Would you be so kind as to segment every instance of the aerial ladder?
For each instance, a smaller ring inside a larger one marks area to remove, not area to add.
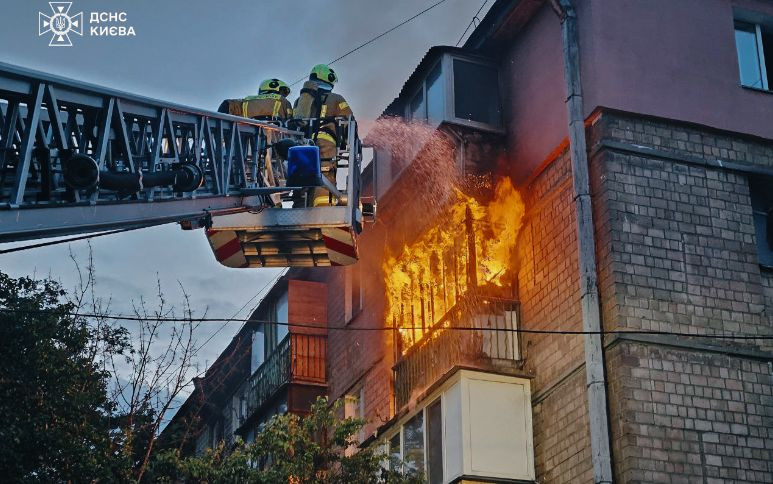
[[[364,221],[375,216],[375,201],[361,196],[362,151],[354,118],[334,119],[343,142],[338,146],[336,184],[320,173],[318,148],[310,146],[309,134],[279,125],[175,104],[0,63],[0,243],[119,229],[140,228],[177,221],[183,229],[204,229],[219,263],[231,267],[309,267],[353,264],[358,259],[357,238]],[[331,194],[331,206],[310,207],[301,201],[314,186],[324,186]],[[321,120],[307,120],[309,127]]]

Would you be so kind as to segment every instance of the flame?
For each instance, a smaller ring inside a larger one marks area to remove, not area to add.
[[[405,245],[398,254],[387,256],[383,265],[387,298],[387,323],[399,327],[404,350],[418,341],[449,312],[473,286],[492,286],[502,287],[509,283],[508,274],[525,210],[523,200],[509,178],[501,178],[497,183],[490,202],[484,204],[454,187],[450,207],[438,218],[439,223],[422,234],[412,243]]]

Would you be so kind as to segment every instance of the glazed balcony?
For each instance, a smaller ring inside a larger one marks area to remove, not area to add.
[[[458,303],[430,328],[422,329],[420,338],[414,340],[410,330],[403,329],[395,333],[395,345],[398,350],[397,362],[393,368],[395,380],[395,404],[398,411],[414,397],[428,388],[454,367],[461,367],[508,372],[515,369],[515,364],[520,358],[517,333],[510,331],[518,328],[518,302],[511,300],[477,296],[466,298]]]

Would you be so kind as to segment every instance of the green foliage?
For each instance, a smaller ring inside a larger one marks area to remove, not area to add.
[[[57,283],[50,280],[40,281],[25,277],[14,279],[0,272],[0,427],[0,467],[5,482],[90,482],[95,479],[120,480],[127,476],[127,462],[116,449],[112,436],[110,418],[116,407],[108,397],[107,387],[110,375],[100,364],[97,354],[102,351],[122,352],[129,347],[125,329],[93,328],[85,319],[71,316],[77,310],[73,303],[65,302],[65,293]]]
[[[383,457],[372,448],[360,449],[355,453],[347,453],[346,449],[356,445],[355,437],[364,424],[362,420],[349,418],[341,419],[337,417],[340,401],[330,405],[326,399],[320,398],[313,404],[310,415],[303,417],[293,414],[278,415],[272,418],[252,443],[248,444],[238,441],[232,449],[227,449],[223,443],[199,457],[181,458],[178,451],[170,450],[157,454],[146,476],[148,482],[187,483],[231,483],[235,482],[264,483],[344,484],[353,483],[417,484],[425,482],[419,475],[404,475],[384,470],[381,466]]]

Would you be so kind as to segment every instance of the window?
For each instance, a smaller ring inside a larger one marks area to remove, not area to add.
[[[410,111],[409,120],[414,121],[426,121],[426,105],[424,101],[423,85],[412,99],[410,103]]]
[[[761,24],[735,21],[735,37],[741,84],[746,87],[769,90],[770,86],[769,81],[773,81],[773,30]]]
[[[500,110],[498,73],[496,69],[486,65],[454,58],[453,62],[454,82],[454,114],[456,118],[498,127],[501,125],[501,115]]]
[[[265,360],[265,336],[263,330],[257,330],[253,332],[252,340],[250,374],[254,373]]]
[[[431,71],[427,79],[426,84],[427,109],[428,119],[431,123],[437,123],[442,121],[445,116],[445,108],[444,85],[441,75],[441,62],[438,62]]]
[[[288,323],[288,291],[284,291],[269,304],[267,314],[267,320],[281,323]],[[289,329],[287,324],[271,324],[269,323],[265,325],[265,347],[266,353],[272,352],[288,333]]]
[[[424,413],[420,412],[403,426],[403,460],[407,470],[419,472],[424,471]]]
[[[428,472],[428,479],[430,484],[442,484],[443,480],[442,441],[442,421],[441,402],[439,398],[427,408],[427,450]]]
[[[392,470],[403,472],[415,472],[422,475],[428,475],[430,484],[443,483],[443,462],[442,452],[443,448],[441,399],[438,399],[408,420],[389,441],[389,465]]]
[[[390,470],[397,472],[401,472],[402,470],[401,435],[400,431],[391,438],[389,442],[389,450]]]
[[[773,192],[770,187],[773,186],[773,179],[756,177],[750,180],[750,189],[756,238],[759,264],[767,268],[773,268]]]
[[[344,397],[344,418],[365,419],[364,399],[364,387],[359,387],[359,388],[348,393]],[[359,442],[363,442],[367,438],[364,432],[364,428],[361,428],[357,436]],[[352,446],[351,448],[347,448],[346,451],[347,455],[353,455],[356,450],[356,446]]]
[[[350,320],[356,317],[361,311],[363,307],[362,280],[361,265],[360,263],[350,266],[351,288],[350,298],[351,310]]]

